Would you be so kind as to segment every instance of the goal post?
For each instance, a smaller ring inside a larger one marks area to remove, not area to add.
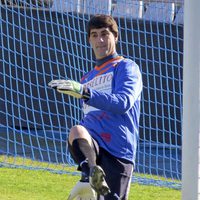
[[[183,126],[182,163],[182,200],[196,200],[200,199],[200,187],[199,183],[200,179],[200,115],[200,42],[199,38],[200,32],[200,14],[199,10],[200,6],[200,0],[185,0],[184,15],[184,56],[183,79]]]

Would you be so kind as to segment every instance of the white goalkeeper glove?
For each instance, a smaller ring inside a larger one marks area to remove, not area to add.
[[[81,200],[97,200],[96,192],[92,189],[90,183],[86,182],[82,182],[78,181],[77,183],[71,191],[69,196],[67,200],[74,200],[72,199]]]
[[[85,94],[84,92],[84,88],[83,85],[75,81],[71,80],[53,80],[47,84],[49,85],[47,86],[51,86],[50,87],[55,89],[59,92],[65,94],[78,98],[89,98],[89,94]]]

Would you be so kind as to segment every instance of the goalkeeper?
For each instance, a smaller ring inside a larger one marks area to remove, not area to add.
[[[70,95],[81,100],[84,116],[80,124],[71,128],[68,140],[68,147],[73,158],[78,165],[78,169],[81,170],[82,177],[70,193],[68,200],[77,199],[85,199],[112,200],[116,199],[127,200],[129,192],[132,174],[135,163],[136,149],[138,136],[140,109],[140,103],[142,87],[142,80],[141,73],[137,64],[131,60],[118,55],[116,51],[116,46],[118,39],[118,27],[116,22],[110,15],[95,15],[90,20],[88,24],[88,40],[94,52],[96,60],[96,66],[91,71],[84,75],[80,83],[70,80],[52,80],[49,84],[49,86],[64,94]]]

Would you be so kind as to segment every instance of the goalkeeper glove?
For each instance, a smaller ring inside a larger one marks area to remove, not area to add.
[[[53,80],[47,84],[49,85],[47,86],[51,86],[50,87],[55,89],[59,92],[65,94],[78,98],[82,98],[89,99],[90,95],[89,94],[86,90],[83,85],[75,81],[71,80]]]
[[[76,200],[95,200],[97,199],[95,191],[91,188],[90,183],[86,182],[82,182],[78,181],[77,183],[71,191],[69,196],[67,200],[72,200],[76,198]]]

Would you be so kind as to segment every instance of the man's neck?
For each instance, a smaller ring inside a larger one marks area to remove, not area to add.
[[[96,66],[100,66],[109,60],[117,57],[119,55],[116,53],[113,54],[108,56],[101,59],[97,59],[96,62]]]

